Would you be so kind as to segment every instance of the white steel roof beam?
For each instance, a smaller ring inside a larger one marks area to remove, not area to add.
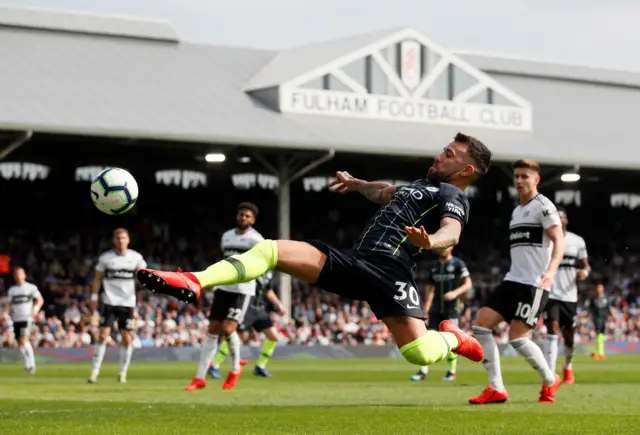
[[[339,81],[345,86],[355,93],[360,94],[366,95],[368,93],[366,88],[359,83],[343,71],[340,69],[335,69],[329,74]]]
[[[459,103],[464,103],[475,97],[479,94],[487,89],[486,83],[478,82],[461,92],[453,98],[453,101]]]
[[[375,51],[371,55],[375,62],[377,63],[389,80],[399,94],[401,96],[408,99],[411,97],[408,91],[401,81],[397,74],[391,66],[382,56],[379,52]]]
[[[440,60],[423,79],[414,92],[413,99],[418,100],[424,98],[425,94],[436,81],[439,77],[447,68],[450,63],[449,59],[446,57],[442,57]]]

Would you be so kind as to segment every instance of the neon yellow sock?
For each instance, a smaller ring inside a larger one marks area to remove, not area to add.
[[[222,364],[227,356],[229,351],[229,348],[228,343],[225,339],[220,345],[214,359],[214,365],[213,363],[214,368],[219,369]]]
[[[277,341],[266,340],[263,345],[260,355],[257,361],[256,366],[264,369],[265,368],[277,345]]]
[[[604,355],[604,354],[605,334],[599,334],[597,335],[596,346],[596,353],[600,355]]]
[[[449,352],[458,347],[458,341],[454,334],[447,332],[439,332],[430,330],[424,335],[400,348],[400,352],[407,361],[413,364],[423,366],[432,364],[445,358]]]
[[[204,271],[194,273],[203,288],[246,282],[253,280],[276,267],[278,259],[277,241],[272,240],[263,240],[257,244],[250,250],[242,254],[229,257],[210,266]]]
[[[452,373],[456,373],[457,365],[457,354],[453,353],[454,352],[450,352],[447,356],[447,360],[449,365],[449,369],[448,371]]]

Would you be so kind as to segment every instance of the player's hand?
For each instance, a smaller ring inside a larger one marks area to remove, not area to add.
[[[284,305],[283,304],[279,304],[278,306],[278,310],[282,316],[286,315],[287,311]]]
[[[446,292],[443,296],[444,301],[449,302],[454,301],[457,297],[457,296],[454,291],[448,291],[450,292]]]
[[[550,289],[554,279],[554,274],[550,272],[545,272],[540,278],[540,283],[539,287],[546,290]]]
[[[422,248],[426,249],[430,249],[431,245],[431,240],[423,225],[419,228],[406,226],[405,229],[407,236],[408,240],[415,245]]]
[[[581,269],[579,269],[576,274],[576,278],[578,281],[582,281],[586,280],[587,276],[588,276],[585,270]]]
[[[331,191],[342,194],[350,192],[356,191],[360,180],[351,176],[348,172],[344,171],[336,171],[336,178],[330,182],[328,186]]]

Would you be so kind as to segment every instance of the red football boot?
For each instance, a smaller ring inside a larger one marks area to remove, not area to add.
[[[473,337],[469,335],[462,330],[453,322],[449,320],[445,320],[440,323],[439,328],[439,332],[448,332],[454,334],[458,341],[458,346],[453,352],[469,359],[475,362],[479,362],[483,360],[484,354],[481,344]]]
[[[560,375],[554,374],[555,380],[553,384],[548,386],[543,385],[540,392],[540,396],[538,402],[543,403],[552,403],[556,400],[555,396],[561,384],[561,380]]]
[[[186,272],[182,272],[180,268],[175,272],[158,271],[152,269],[144,268],[138,270],[136,274],[139,282],[146,288],[154,292],[172,296],[181,301],[192,303],[196,302],[200,298],[201,287],[200,283],[193,273]]]
[[[239,362],[241,366],[242,366],[246,365],[250,363],[250,361],[245,359],[241,359]]]
[[[185,387],[186,392],[187,391],[194,391],[200,389],[205,388],[208,382],[204,379],[200,379],[196,377],[194,377],[191,383]]]
[[[242,367],[236,372],[232,372],[234,371],[229,372],[229,373],[222,387],[223,390],[228,390],[233,388],[236,384],[242,372]]]
[[[564,376],[563,383],[568,384],[575,384],[575,379],[574,374],[572,368],[564,368]]]
[[[473,397],[469,399],[469,404],[480,404],[503,403],[508,400],[508,396],[507,391],[499,391],[488,385],[479,396]]]

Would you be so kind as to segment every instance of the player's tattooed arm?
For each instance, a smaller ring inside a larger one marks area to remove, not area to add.
[[[445,249],[454,246],[458,244],[462,229],[460,221],[453,218],[446,217],[440,220],[440,227],[438,231],[430,236],[431,244],[431,249]]]
[[[334,192],[342,194],[354,191],[359,192],[368,199],[379,204],[385,204],[389,202],[396,190],[396,186],[385,182],[370,182],[353,177],[347,171],[338,171],[334,180],[329,184],[329,188]]]
[[[368,199],[373,202],[380,204],[385,204],[389,202],[396,190],[396,186],[383,182],[368,182],[361,180],[362,184],[357,187],[357,190]]]
[[[419,228],[413,227],[405,227],[407,237],[411,243],[424,249],[439,250],[457,245],[462,231],[462,226],[459,220],[452,218],[446,217],[441,219],[439,230],[433,234],[428,234],[423,225]]]

